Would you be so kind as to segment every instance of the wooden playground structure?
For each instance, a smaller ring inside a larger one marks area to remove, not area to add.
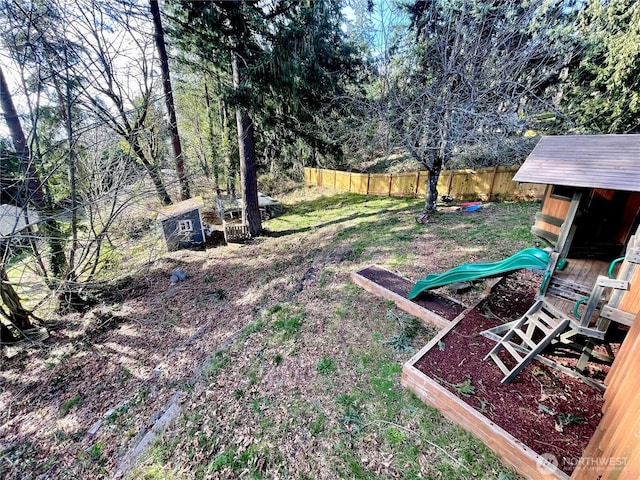
[[[483,332],[485,336],[495,341],[495,347],[486,353],[486,367],[502,370],[504,384],[510,382],[532,361],[540,361],[605,391],[602,420],[570,477],[517,439],[468,405],[444,386],[415,367],[416,363],[446,337],[464,317],[466,310],[453,318],[444,318],[440,315],[408,304],[409,300],[376,284],[371,277],[370,267],[352,275],[353,280],[364,288],[393,301],[400,307],[426,321],[442,328],[438,335],[403,366],[402,383],[426,403],[440,410],[443,415],[473,433],[520,474],[530,479],[627,480],[640,478],[640,396],[636,394],[640,388],[640,285],[640,135],[598,135],[584,136],[543,137],[515,177],[515,181],[547,185],[541,210],[536,216],[532,231],[550,252],[550,259],[534,304],[520,319]],[[569,369],[545,357],[545,349],[560,346],[574,348],[579,358],[574,368]],[[613,364],[603,385],[586,375],[586,365],[594,359]],[[626,332],[625,339],[616,355],[608,346],[609,333],[614,330]]]

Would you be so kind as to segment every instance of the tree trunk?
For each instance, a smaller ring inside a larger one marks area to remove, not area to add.
[[[28,200],[37,208],[42,210],[45,206],[45,197],[41,182],[38,174],[33,163],[30,158],[29,148],[16,111],[8,85],[6,81],[0,65],[0,104],[8,126],[13,145],[23,170],[26,174],[27,182]]]
[[[221,102],[220,106],[220,110],[222,118],[222,139],[221,146],[223,150],[223,156],[224,164],[226,167],[227,179],[227,192],[235,198],[236,192],[237,165],[235,162],[230,150],[231,140],[228,116],[228,109],[225,103]]]
[[[30,318],[31,313],[22,306],[21,301],[14,289],[12,284],[9,281],[4,265],[0,265],[0,298],[9,311],[8,313],[9,321],[18,329],[22,331],[33,327]]]
[[[11,343],[9,342],[14,342],[18,340],[13,334],[13,333],[4,323],[0,322],[0,342]]]
[[[148,161],[142,149],[135,138],[129,140],[129,143],[134,152],[145,168],[151,179],[155,187],[158,196],[163,205],[171,205],[172,201],[163,183],[158,170],[155,165]]]
[[[39,177],[34,165],[30,158],[29,149],[6,81],[1,66],[0,68],[0,104],[10,132],[11,138],[22,168],[26,174],[29,200],[40,210],[45,207],[45,197]],[[7,308],[9,320],[20,330],[31,328],[30,313],[22,307],[20,299],[9,280],[3,263],[0,267],[0,297]]]
[[[240,105],[236,105],[235,110],[238,135],[239,152],[240,160],[240,172],[243,206],[243,223],[248,224],[251,237],[259,235],[262,229],[260,213],[258,203],[258,197],[255,148],[253,133],[253,123],[246,109]],[[235,89],[240,88],[240,75],[238,63],[238,55],[234,52],[232,56],[233,84]]]
[[[437,186],[442,169],[443,163],[442,158],[436,155],[434,159],[433,165],[429,166],[428,169],[427,190],[424,211],[427,213],[435,212],[437,208],[438,193]]]
[[[213,168],[214,182],[214,187],[216,191],[216,195],[221,196],[220,181],[219,153],[216,148],[215,141],[214,129],[213,112],[211,106],[211,101],[206,80],[204,83],[205,97],[207,110],[207,114],[209,126],[208,139]],[[209,177],[208,172],[206,177]]]
[[[154,21],[156,46],[158,50],[160,60],[165,98],[169,119],[169,124],[175,161],[176,172],[181,189],[181,199],[184,200],[190,198],[190,191],[188,181],[184,168],[184,162],[178,128],[169,69],[168,58],[165,42],[159,7],[157,0],[150,0],[151,13]]]

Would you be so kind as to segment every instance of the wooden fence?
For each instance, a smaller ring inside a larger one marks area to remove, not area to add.
[[[448,170],[441,173],[438,183],[438,194],[451,196],[458,200],[469,201],[480,200],[484,201],[515,200],[538,200],[543,197],[545,185],[513,182],[513,177],[519,168],[518,166],[501,166],[474,170]],[[322,169],[304,168],[305,184],[321,186],[343,192],[350,192],[368,195],[408,197],[425,197],[428,175],[427,171],[387,174],[365,174]]]

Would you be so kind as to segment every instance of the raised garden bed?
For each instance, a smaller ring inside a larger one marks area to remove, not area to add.
[[[477,436],[508,464],[525,477],[533,479],[568,479],[600,420],[603,401],[602,392],[576,379],[535,361],[524,369],[511,384],[501,384],[503,375],[495,364],[483,359],[495,342],[482,336],[481,331],[519,317],[533,303],[540,276],[523,271],[513,274],[497,285],[492,293],[445,328],[427,345],[403,366],[402,383],[426,403],[440,410],[443,415]],[[544,460],[550,458],[557,462],[558,468]]]
[[[423,320],[440,328],[446,328],[465,311],[467,307],[454,299],[433,293],[424,293],[414,300],[409,300],[407,296],[413,286],[413,282],[381,267],[373,265],[351,274],[352,280],[366,290],[377,295],[392,301],[401,309]]]

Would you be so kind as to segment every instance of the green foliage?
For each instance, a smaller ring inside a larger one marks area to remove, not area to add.
[[[465,397],[469,397],[475,393],[475,388],[472,383],[470,379],[466,379],[466,380],[458,384],[454,385],[454,388],[457,393]]]
[[[394,310],[387,311],[387,319],[396,320],[400,324],[401,332],[383,343],[398,352],[413,352],[414,348],[410,345],[422,326],[417,318],[403,313],[398,313]]]
[[[222,82],[211,83],[212,95],[231,108],[241,105],[249,109],[256,129],[257,150],[264,153],[263,164],[275,178],[286,178],[288,172],[300,176],[303,161],[300,154],[310,157],[340,157],[340,148],[330,137],[323,134],[332,111],[338,111],[338,104],[332,102],[335,96],[343,93],[347,83],[361,63],[354,44],[348,42],[340,26],[341,2],[337,0],[319,2],[291,2],[284,8],[277,7],[267,12],[266,7],[258,2],[226,2],[218,1],[201,3],[169,2],[175,21],[170,29],[182,53],[183,63],[200,74],[212,72],[228,81],[232,55],[237,55],[243,60],[239,65],[240,84],[231,89]]]
[[[296,316],[292,317],[278,318],[274,323],[274,328],[283,332],[286,336],[290,336],[298,332],[302,326],[302,322],[300,318]]]
[[[586,418],[570,413],[559,413],[556,418],[558,424],[563,427],[575,424],[582,424],[587,422]]]
[[[60,414],[63,416],[67,414],[72,408],[80,404],[82,400],[82,397],[78,395],[67,401],[61,406],[60,410]]]
[[[597,0],[590,0],[586,9],[581,12],[578,30],[582,44],[579,55],[571,65],[565,87],[564,106],[576,124],[578,131],[586,133],[620,133],[637,132],[640,128],[640,4],[634,0],[613,0],[605,2]]]
[[[229,357],[226,353],[222,351],[217,351],[214,355],[205,368],[204,371],[205,374],[211,377],[215,377],[217,375],[227,366],[230,361]]]
[[[310,421],[309,426],[309,430],[313,437],[320,435],[324,431],[326,418],[323,413],[319,413],[314,419]]]
[[[323,375],[327,375],[333,373],[337,371],[337,366],[332,358],[327,357],[323,357],[316,363],[316,371]]]

